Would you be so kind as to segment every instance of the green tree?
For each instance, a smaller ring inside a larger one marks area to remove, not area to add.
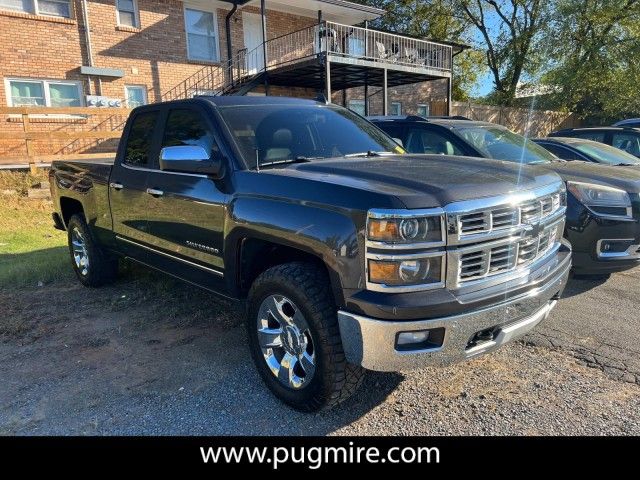
[[[454,3],[450,0],[358,0],[358,2],[384,9],[387,13],[371,25],[402,34],[414,35],[421,38],[467,44],[472,40],[472,31],[469,20],[456,14]],[[452,94],[453,100],[467,100],[473,88],[485,70],[483,54],[480,50],[468,49],[456,56],[454,64]]]
[[[582,118],[597,124],[605,123],[622,118],[640,116],[640,16],[640,0],[560,0],[556,20],[550,25],[548,37],[555,39],[549,45],[548,54],[552,61],[552,65],[543,77],[543,81],[554,88],[555,92],[546,100],[550,107],[567,109],[575,112]]]
[[[551,2],[543,0],[451,0],[461,16],[470,21],[477,31],[477,46],[485,51],[486,63],[492,75],[494,86],[494,91],[489,98],[492,102],[509,105],[513,104],[518,86],[523,78],[535,76],[542,64],[542,55],[544,42],[543,33],[553,7]]]

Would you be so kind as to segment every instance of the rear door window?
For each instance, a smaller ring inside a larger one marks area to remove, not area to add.
[[[125,164],[138,167],[147,167],[150,162],[153,139],[159,115],[159,111],[150,111],[137,114],[133,120],[128,136],[125,150],[124,161]]]

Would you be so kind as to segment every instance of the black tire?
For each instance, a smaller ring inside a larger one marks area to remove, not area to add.
[[[98,287],[112,282],[116,279],[118,271],[118,259],[106,253],[97,245],[93,239],[89,228],[82,214],[75,214],[70,219],[67,226],[68,238],[68,244],[72,266],[77,277],[82,284],[89,287]],[[88,266],[84,267],[78,266],[75,260],[74,255],[73,236],[78,234],[74,233],[75,230],[81,234],[88,261]]]
[[[254,282],[249,292],[246,323],[251,354],[259,373],[270,390],[282,401],[297,410],[311,412],[331,407],[343,401],[356,391],[361,383],[365,370],[346,361],[339,331],[337,316],[337,311],[326,272],[320,267],[310,263],[293,262],[273,267],[262,273]],[[295,389],[281,383],[267,365],[259,342],[257,329],[260,306],[270,295],[282,295],[292,300],[304,316],[312,339],[316,362],[315,371],[309,383],[303,388]]]

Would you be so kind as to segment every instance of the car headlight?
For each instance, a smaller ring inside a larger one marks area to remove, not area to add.
[[[606,217],[632,217],[632,206],[630,198],[627,192],[623,190],[607,186],[595,184],[569,181],[566,188],[584,205],[597,214]]]
[[[440,245],[444,244],[444,216],[440,214],[433,214],[429,213],[421,214],[414,214],[407,216],[380,211],[371,210],[369,213],[367,224],[367,239],[371,241],[392,244],[423,244]]]
[[[400,292],[425,290],[444,287],[445,255],[443,248],[445,244],[445,217],[442,209],[404,210],[385,210],[373,209],[368,212],[366,231],[366,254],[367,288],[375,291]]]
[[[386,258],[382,256],[374,259],[370,258],[368,260],[369,282],[376,284],[390,286],[421,286],[436,285],[442,283],[443,269],[443,262],[444,254],[439,254],[435,256],[422,257],[416,256],[401,256]]]

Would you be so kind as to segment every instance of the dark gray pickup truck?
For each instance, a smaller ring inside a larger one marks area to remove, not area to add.
[[[127,122],[114,164],[54,162],[50,175],[57,227],[67,231],[73,268],[82,284],[96,287],[116,277],[119,256],[129,258],[226,297],[246,302],[248,341],[256,366],[269,388],[281,399],[297,409],[311,411],[341,402],[357,387],[364,370],[393,371],[429,365],[444,365],[487,352],[523,334],[547,317],[565,287],[571,263],[570,247],[563,240],[566,194],[562,181],[554,172],[497,161],[480,162],[462,157],[408,156],[381,130],[344,108],[307,100],[266,97],[203,97],[136,108]]]

